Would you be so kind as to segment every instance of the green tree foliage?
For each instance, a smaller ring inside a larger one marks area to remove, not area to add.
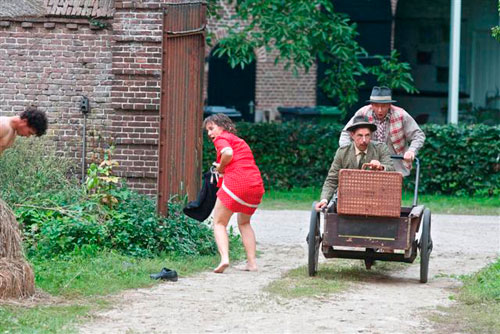
[[[480,195],[498,196],[500,192],[500,164],[498,147],[500,147],[500,126],[474,125],[426,125],[422,127],[427,137],[425,144],[418,154],[421,164],[420,192],[429,194]],[[242,122],[237,124],[238,135],[247,141],[253,152],[257,164],[262,173],[266,188],[283,189],[294,187],[322,186],[338,146],[338,139],[343,126],[336,124],[316,124],[309,122],[289,122],[281,124],[249,123]],[[204,165],[207,169],[216,158],[213,143],[205,136],[204,147]],[[406,186],[412,190],[414,175],[405,179]]]
[[[335,12],[332,0],[264,0],[260,1],[244,0],[209,0],[210,15],[217,15],[222,1],[231,4],[235,7],[236,13],[228,27],[228,35],[220,40],[215,54],[219,56],[227,55],[231,66],[244,66],[252,62],[258,49],[265,49],[268,54],[276,54],[275,63],[283,63],[285,69],[290,69],[296,74],[303,70],[307,71],[315,64],[317,59],[326,64],[328,68],[320,85],[327,95],[338,100],[340,108],[345,109],[358,101],[358,89],[366,84],[359,78],[364,74],[370,73],[376,76],[380,83],[395,88],[401,88],[409,92],[416,92],[408,63],[399,63],[397,52],[392,52],[389,59],[379,56],[381,63],[375,66],[364,66],[360,59],[369,55],[355,40],[357,35],[356,24],[351,23],[347,15]]]
[[[498,40],[500,43],[500,26],[496,26],[492,28],[492,36]],[[500,0],[498,2],[499,20],[500,18]]]

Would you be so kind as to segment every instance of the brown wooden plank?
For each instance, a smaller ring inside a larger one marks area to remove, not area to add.
[[[200,3],[191,5],[181,4],[169,4],[163,19],[162,69],[160,115],[159,161],[158,178],[158,211],[162,214],[167,214],[167,202],[172,196],[179,195],[181,199],[186,192],[189,199],[194,199],[199,188],[201,179],[201,156],[202,92],[204,61],[204,32],[182,35],[183,31],[189,31],[186,27],[202,22],[197,27],[203,26],[206,21],[205,14],[205,6]],[[167,31],[176,31],[181,33],[177,35],[168,34]]]
[[[410,248],[413,236],[411,235],[410,226],[410,220],[407,218],[390,218],[372,217],[340,216],[330,212],[326,217],[324,229],[324,233],[323,244],[330,246],[364,247],[375,248],[380,248],[384,247],[396,249],[405,249]]]

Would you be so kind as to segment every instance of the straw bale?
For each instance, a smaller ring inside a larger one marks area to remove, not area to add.
[[[23,257],[21,239],[19,228],[17,221],[13,213],[9,207],[4,201],[0,199],[0,258],[5,258],[22,259]]]
[[[22,259],[0,258],[0,299],[15,298],[23,298],[31,296],[35,293],[34,274],[32,269],[28,263]]]

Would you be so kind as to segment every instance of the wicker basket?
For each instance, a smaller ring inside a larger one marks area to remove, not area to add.
[[[402,174],[398,172],[373,171],[350,169],[341,169],[339,175],[337,210],[338,214],[343,215],[371,216],[388,217],[400,217],[402,190]]]

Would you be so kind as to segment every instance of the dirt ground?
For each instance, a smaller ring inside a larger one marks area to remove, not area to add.
[[[435,310],[437,306],[446,306],[453,302],[449,298],[453,288],[461,284],[448,276],[475,272],[496,258],[500,250],[500,216],[466,216],[432,215],[432,234],[434,249],[431,255],[428,284],[419,284],[419,264],[415,263],[408,268],[378,279],[357,283],[348,291],[323,297],[284,299],[271,295],[261,290],[288,270],[307,263],[307,251],[305,239],[308,231],[309,211],[272,211],[258,210],[253,222],[258,242],[258,249],[263,252],[258,261],[260,268],[258,273],[243,272],[230,268],[222,275],[207,272],[191,277],[180,277],[178,282],[163,283],[150,289],[140,289],[127,291],[115,297],[116,306],[112,309],[95,315],[92,321],[80,328],[80,333],[198,333],[202,332],[253,333],[359,333],[382,334],[437,333],[424,316]]]

